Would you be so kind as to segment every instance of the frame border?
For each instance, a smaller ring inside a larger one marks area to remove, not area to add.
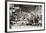
[[[44,29],[34,30],[29,30],[17,31],[9,31],[12,32],[24,32],[35,31],[41,31],[45,30],[45,2],[37,2],[25,1],[5,1],[5,32],[7,32],[7,2],[19,2],[30,3],[37,3],[44,4]]]

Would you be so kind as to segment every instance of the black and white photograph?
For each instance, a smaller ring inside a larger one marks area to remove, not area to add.
[[[33,30],[37,30],[44,29],[44,4],[40,3],[35,3],[31,2],[33,3],[23,2],[7,2],[7,31],[22,31]]]

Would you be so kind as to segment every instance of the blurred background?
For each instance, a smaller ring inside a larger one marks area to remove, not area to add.
[[[34,26],[42,26],[42,5],[29,5],[17,4],[10,4],[9,7],[10,7],[9,10],[10,18],[9,16],[10,20],[10,26],[13,26],[13,24],[15,28],[16,24],[18,26],[29,26],[27,25]]]

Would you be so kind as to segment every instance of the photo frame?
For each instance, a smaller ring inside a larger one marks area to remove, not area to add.
[[[18,32],[31,31],[40,31],[45,30],[45,3],[43,2],[34,2],[22,1],[6,1],[5,4],[5,32]]]

